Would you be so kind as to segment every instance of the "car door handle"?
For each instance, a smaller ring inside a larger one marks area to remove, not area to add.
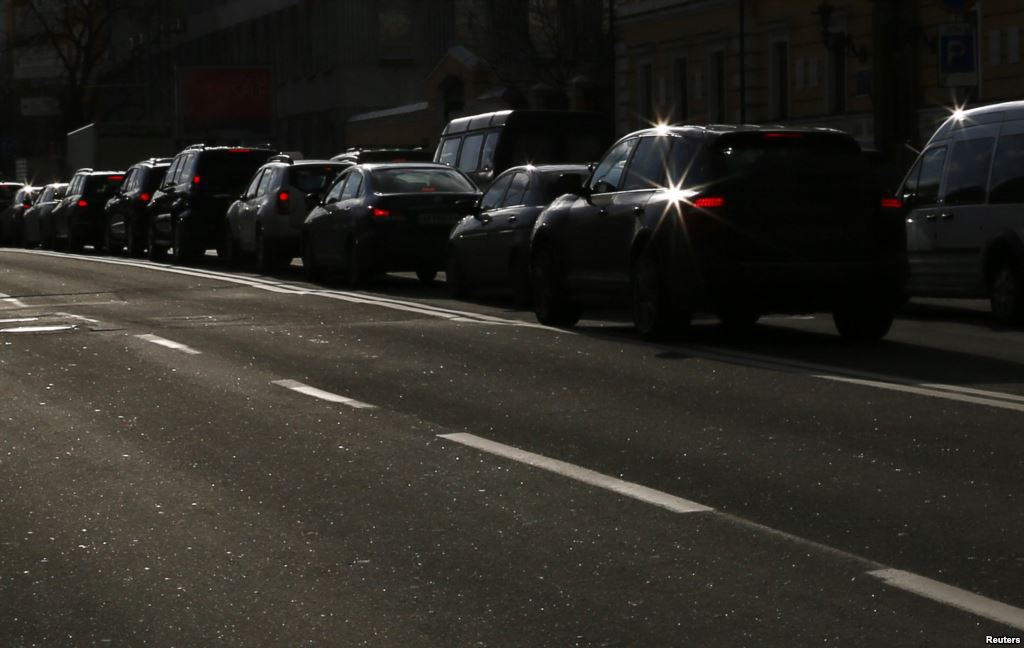
[[[518,219],[519,218],[515,215],[513,215],[508,218],[508,222],[512,223],[517,221]]]
[[[929,213],[931,214],[926,214],[925,217],[924,217],[926,221],[933,221],[937,220],[938,216],[933,213]]]
[[[599,213],[600,216],[606,216],[608,213],[607,209],[602,207],[603,208],[600,208],[598,213]]]
[[[643,207],[639,206],[635,206],[633,210],[634,215],[639,216],[641,216],[644,212],[644,211]]]
[[[951,220],[954,218],[955,214],[950,212],[946,212],[941,214],[940,217],[941,220]]]

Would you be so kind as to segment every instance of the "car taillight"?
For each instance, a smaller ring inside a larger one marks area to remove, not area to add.
[[[377,208],[376,206],[371,209],[371,215],[375,218],[388,218],[392,215],[390,211],[386,209]]]
[[[282,212],[286,213],[290,211],[290,196],[289,192],[285,191],[280,191],[277,196],[277,201],[278,209]]]
[[[199,185],[201,182],[201,176],[197,175],[193,177],[192,182],[193,185]]]
[[[903,203],[901,199],[897,198],[882,198],[880,202],[880,206],[884,209],[903,209]]]
[[[285,191],[281,191],[278,195],[278,200],[283,203],[289,202],[290,198],[290,197],[289,193]]]
[[[111,175],[113,176],[108,176],[108,180],[112,181],[116,181],[119,182],[124,180],[124,176],[122,175]]]
[[[767,139],[795,139],[803,137],[801,133],[786,133],[775,132],[771,133],[765,133],[764,136]]]
[[[88,201],[84,199],[81,199],[77,201],[77,206],[80,208],[84,208],[88,207]]]
[[[29,202],[24,202],[23,204],[23,208],[27,209],[31,207],[31,203]]]
[[[250,153],[252,149],[244,148],[233,148],[229,150],[232,153]]]
[[[694,207],[702,209],[723,207],[725,203],[725,199],[722,197],[713,196],[711,197],[705,197],[697,198],[693,203]]]
[[[151,199],[151,195],[148,193],[141,193],[139,196],[139,200],[143,202],[147,202]]]

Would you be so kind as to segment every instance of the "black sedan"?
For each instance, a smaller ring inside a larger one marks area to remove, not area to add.
[[[511,168],[498,176],[485,193],[476,212],[459,223],[450,233],[446,274],[448,287],[453,296],[464,297],[479,289],[510,291],[517,305],[526,305],[530,302],[529,245],[534,223],[544,208],[559,196],[579,189],[590,173],[587,165],[551,165],[539,166],[525,165]]]
[[[54,230],[52,220],[52,211],[64,197],[68,183],[52,183],[45,187],[32,207],[24,213],[24,222],[23,241],[26,247],[34,247],[41,244],[45,248],[50,249],[54,248]]]
[[[415,271],[422,282],[431,282],[443,267],[448,236],[450,229],[473,209],[480,196],[475,186],[464,174],[447,166],[428,163],[402,163],[398,164],[361,164],[348,169],[335,180],[320,203],[311,211],[304,224],[302,238],[302,259],[307,275],[314,280],[325,271],[343,271],[349,284],[356,287],[370,275],[388,272]]]

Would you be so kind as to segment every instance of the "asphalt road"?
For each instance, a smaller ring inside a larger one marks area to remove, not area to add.
[[[996,329],[981,302],[913,302],[882,344],[864,347],[840,342],[827,316],[766,318],[749,337],[728,337],[710,320],[698,322],[688,337],[668,345],[638,340],[618,313],[585,320],[572,333],[548,329],[500,301],[454,302],[439,285],[424,287],[406,277],[389,277],[361,292],[306,283],[294,268],[275,278],[224,271],[212,257],[192,269],[113,258],[0,249],[0,646],[972,646],[994,637],[1024,637],[1024,331]]]

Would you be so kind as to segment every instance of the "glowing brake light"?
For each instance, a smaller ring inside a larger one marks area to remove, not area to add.
[[[201,182],[201,176],[197,175],[193,177],[192,182],[193,185],[199,185]]]
[[[108,176],[108,180],[113,181],[117,181],[119,182],[124,180],[124,176],[122,175],[111,175],[113,176]]]
[[[232,148],[229,152],[236,153],[247,153],[251,152],[251,149],[245,148]]]
[[[795,139],[803,137],[801,133],[790,133],[775,132],[771,133],[765,133],[764,136],[767,139]]]
[[[27,209],[31,207],[31,203],[26,201],[26,202],[23,203],[23,208]]]
[[[436,187],[430,186],[425,186],[420,190],[423,192],[428,193],[432,193],[437,191]]]
[[[390,210],[373,207],[371,210],[372,217],[377,218],[387,218],[391,216]]]
[[[901,199],[897,198],[882,198],[880,204],[883,209],[899,209],[903,208],[903,203]]]
[[[693,203],[694,207],[703,209],[712,208],[719,208],[724,206],[725,202],[724,197],[702,197],[697,199]]]
[[[284,191],[280,191],[278,195],[278,200],[281,202],[287,202],[290,200],[290,196],[288,192]]]
[[[148,193],[144,192],[139,195],[139,200],[143,202],[147,202],[151,199],[151,195]]]
[[[80,208],[84,208],[88,207],[88,201],[84,199],[79,199],[77,202],[77,206]]]

